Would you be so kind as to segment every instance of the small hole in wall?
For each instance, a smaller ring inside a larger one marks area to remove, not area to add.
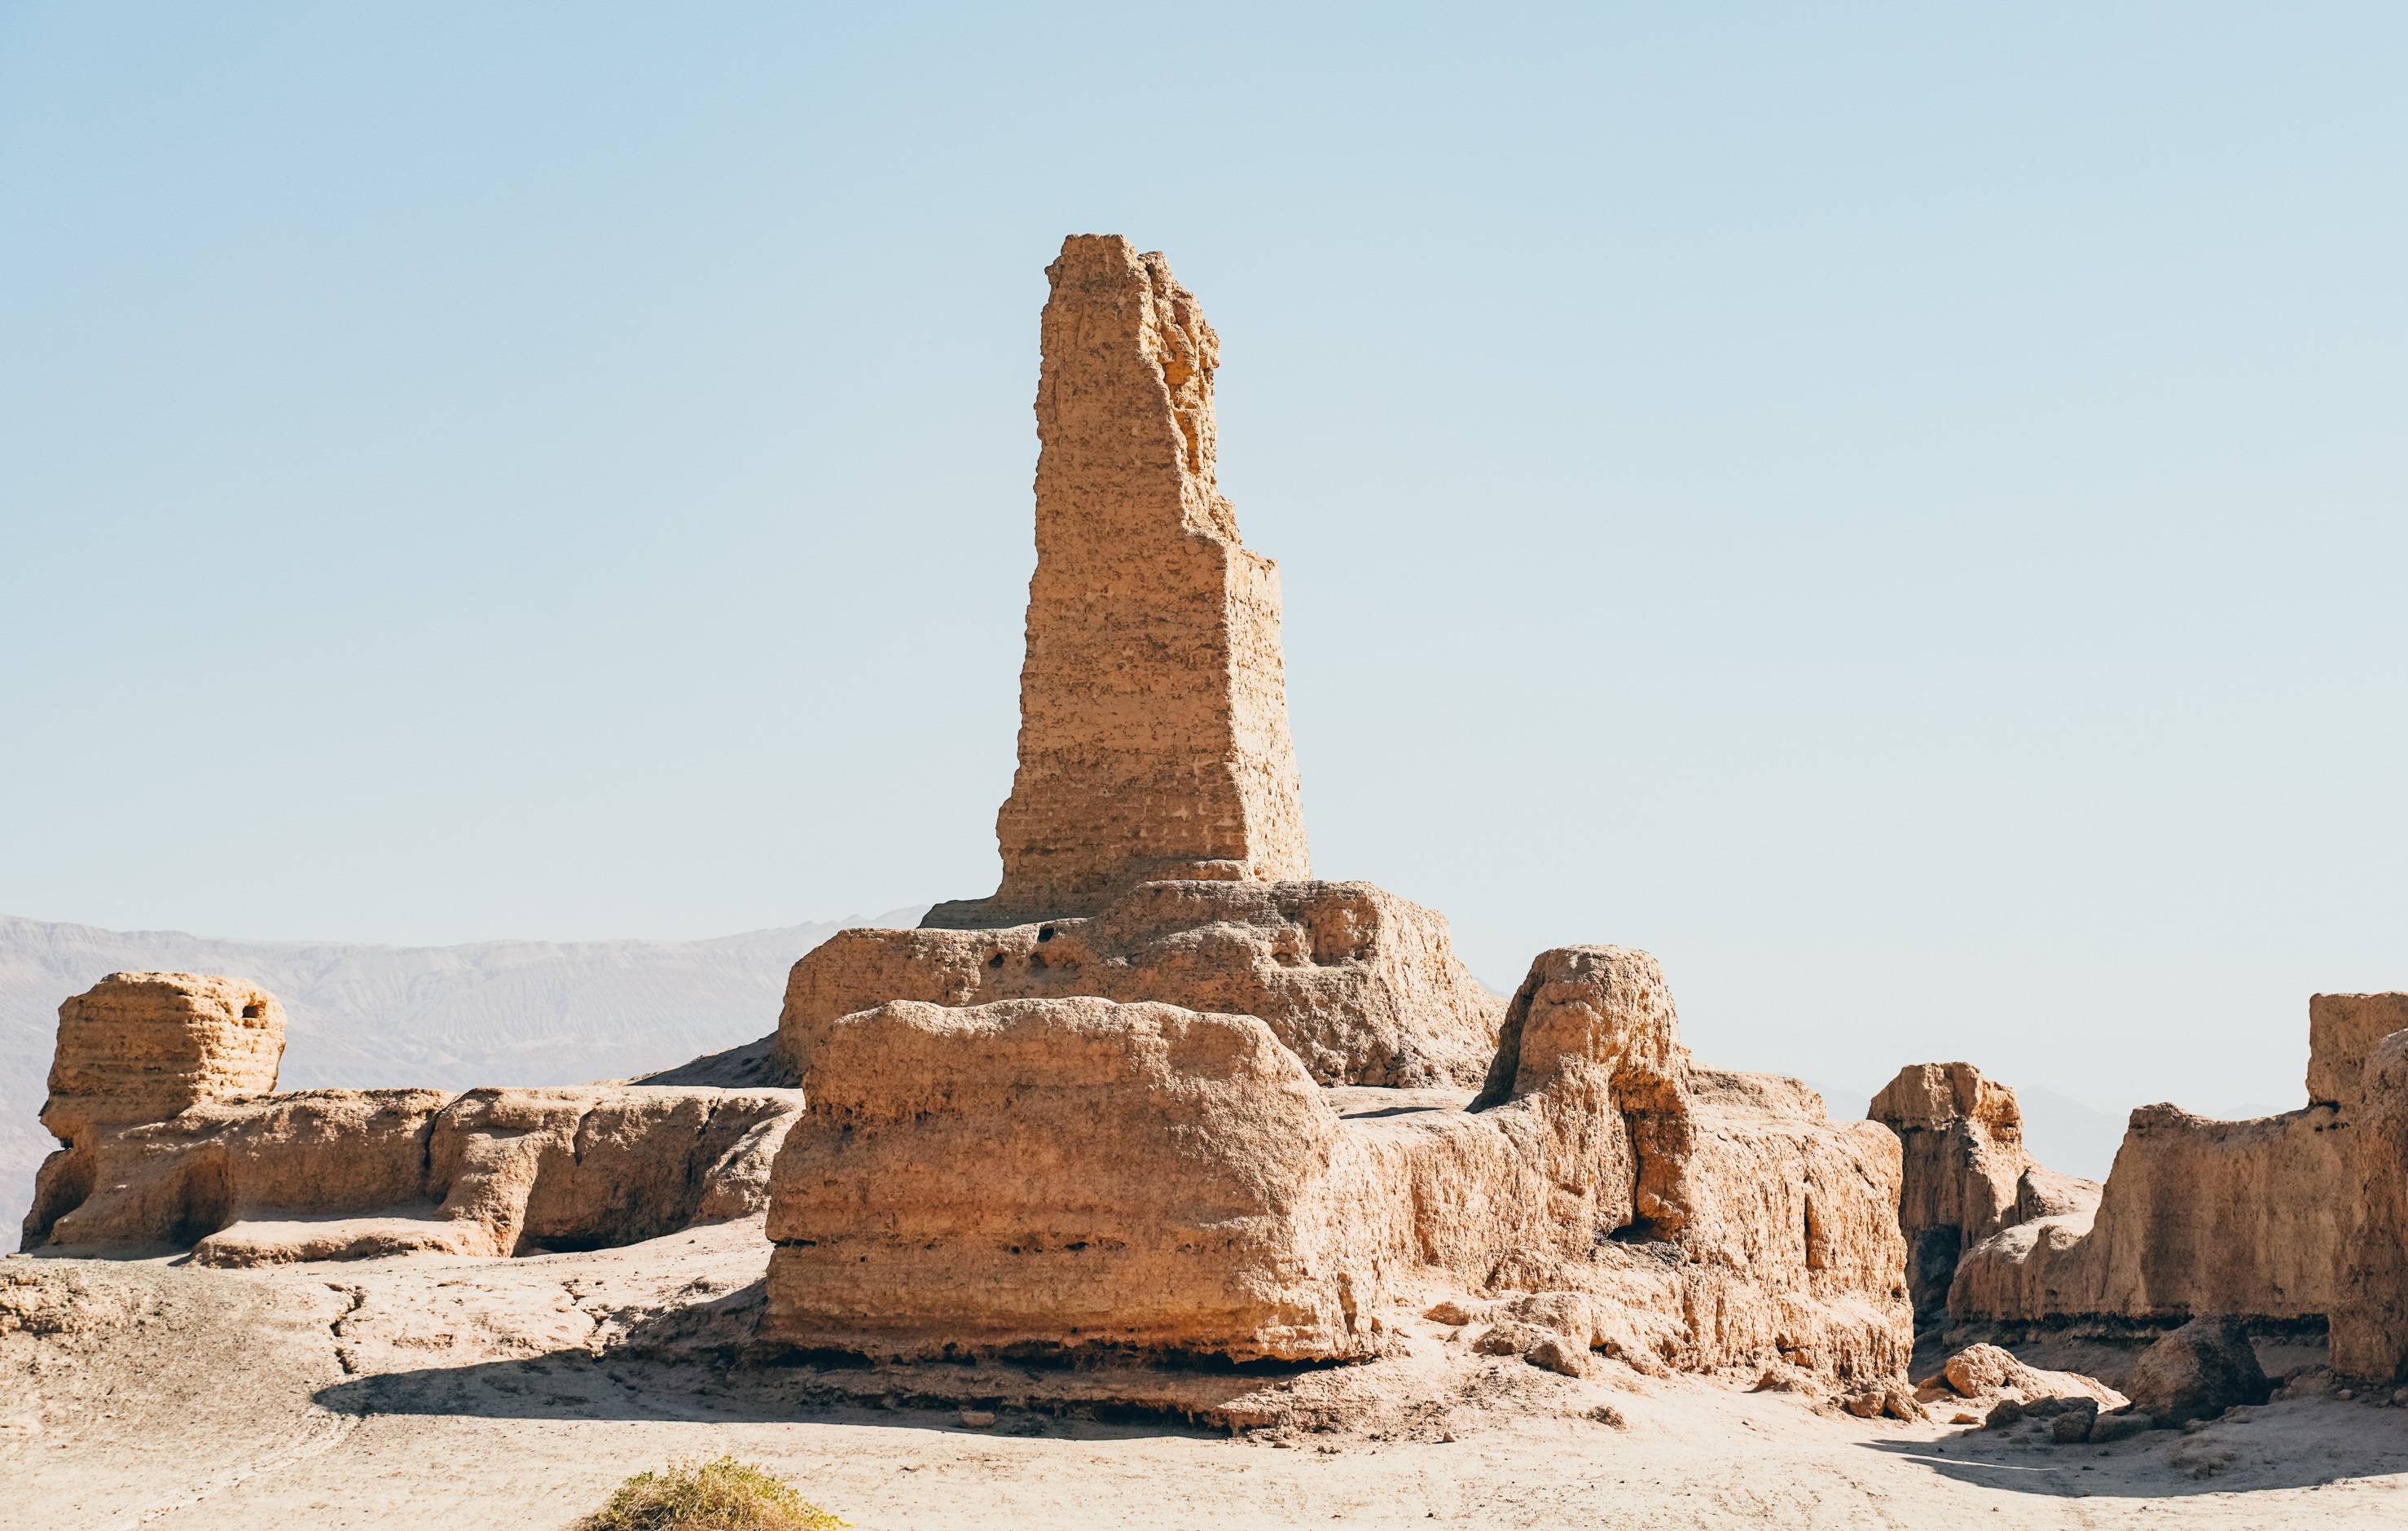
[[[243,1019],[264,1019],[265,1007],[263,1001],[254,1000],[245,1004],[240,1012]]]
[[[1003,952],[997,952],[990,956],[986,965],[990,969],[998,969],[1003,966],[1005,959]]]
[[[1050,941],[1054,938],[1057,932],[1054,926],[1044,926],[1039,929],[1037,936],[1037,940],[1041,943]]]

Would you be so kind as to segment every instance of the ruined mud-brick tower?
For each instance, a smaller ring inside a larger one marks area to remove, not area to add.
[[[1140,254],[1120,236],[1071,236],[1048,271],[1052,290],[1041,321],[1042,366],[1036,406],[1040,449],[1036,482],[1037,567],[1029,592],[1016,779],[996,823],[1004,874],[994,898],[939,906],[930,925],[995,925],[1096,912],[1115,891],[1152,878],[1298,880],[1311,875],[1285,705],[1277,565],[1241,545],[1231,505],[1216,489],[1212,387],[1219,340],[1160,252]]]
[[[838,1022],[897,999],[965,1007],[1019,998],[1082,995],[1260,1018],[1322,1083],[1419,1088],[1479,1082],[1495,1051],[1503,1001],[1479,985],[1455,958],[1443,918],[1367,882],[1314,880],[1310,870],[1286,710],[1276,565],[1240,544],[1231,507],[1215,487],[1212,389],[1218,339],[1160,253],[1139,254],[1124,237],[1071,236],[1052,266],[1041,326],[1035,573],[1029,586],[1016,778],[996,822],[1003,876],[993,896],[935,905],[916,930],[847,929],[802,955],[790,972],[776,1049],[778,1076],[800,1083]]]

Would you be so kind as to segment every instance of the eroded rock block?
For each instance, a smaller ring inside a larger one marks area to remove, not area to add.
[[[1362,1354],[1374,1341],[1359,1307],[1375,1280],[1367,1260],[1332,1239],[1326,1193],[1343,1155],[1339,1120],[1297,1059],[1258,1018],[1066,997],[953,1009],[903,1000],[840,1019],[815,1049],[803,1116],[775,1164],[768,1233],[776,1242],[763,1333],[810,1346],[896,1355],[1106,1345],[1291,1358]]]
[[[1142,883],[1125,889],[1096,914],[987,930],[857,929],[841,932],[797,961],[791,973],[777,1041],[789,1078],[799,1080],[838,1017],[896,999],[966,1007],[1005,999],[1081,995],[1260,1017],[1320,1082],[1413,1088],[1478,1081],[1491,1056],[1502,1002],[1477,983],[1455,959],[1444,919],[1367,882],[1178,880]]]
[[[1898,1135],[1903,1147],[1903,1178],[1899,1217],[1909,1250],[1909,1283],[1918,1317],[1944,1313],[1949,1287],[1962,1252],[2015,1219],[2019,1182],[2031,1164],[2024,1147],[2019,1109],[2012,1091],[1962,1063],[1909,1065],[1871,1101],[1867,1115]]]
[[[2049,1432],[2052,1441],[2060,1444],[2087,1442],[2100,1412],[2096,1400],[2078,1397],[2060,1400],[2065,1406],[2051,1418]]]
[[[2123,1395],[2083,1374],[2030,1366],[1999,1345],[1977,1343],[1958,1351],[1945,1361],[1942,1375],[1947,1387],[1958,1396],[1980,1404],[2011,1397],[2018,1407],[2002,1424],[2020,1416],[2026,1406],[2042,1399],[2086,1397],[2104,1408],[2119,1407],[2126,1402]]]
[[[2134,1409],[2171,1427],[2193,1419],[2216,1417],[2232,1406],[2266,1403],[2272,1387],[2260,1366],[2244,1326],[2225,1315],[2197,1318],[2162,1338],[2140,1354],[2124,1384]]]
[[[2091,1444],[2111,1444],[2163,1427],[2154,1416],[2137,1409],[2101,1411],[2093,1421],[2087,1438]]]
[[[2034,1164],[2018,1179],[2013,1216],[2005,1220],[2009,1224],[2042,1218],[2082,1217],[2086,1222],[2095,1212],[2103,1190],[2101,1182],[2048,1169]]]
[[[2137,1109],[2094,1214],[2060,1214],[2009,1228],[1969,1252],[1955,1279],[1948,1309],[1957,1319],[2036,1320],[2077,1314],[2162,1322],[2223,1311],[2258,1319],[2289,1320],[2327,1315],[2338,1296],[2339,1260],[2350,1216],[2342,1186],[2351,1163],[2349,1142],[2332,1108],[2322,1107],[2244,1122],[2214,1122],[2165,1104]]]
[[[161,1120],[199,1101],[273,1093],[284,1043],[284,1012],[272,995],[240,980],[211,975],[162,972],[119,972],[62,1004],[44,1123],[63,1138],[86,1123]]]
[[[2408,993],[2315,994],[2310,999],[2310,1057],[2306,1083],[2310,1105],[2330,1105],[2346,1114],[2362,1103],[2366,1066],[2378,1045],[2388,1036],[2408,1029]]]

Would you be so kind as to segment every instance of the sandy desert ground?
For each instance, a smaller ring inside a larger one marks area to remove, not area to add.
[[[250,1271],[200,1270],[173,1261],[0,1260],[1,1525],[58,1527],[569,1526],[626,1474],[677,1456],[732,1452],[766,1464],[859,1527],[1405,1525],[1555,1526],[2236,1526],[2408,1524],[2408,1409],[2324,1397],[2273,1403],[2190,1435],[2160,1431],[2109,1447],[2049,1447],[2023,1435],[1819,1415],[1796,1397],[1703,1379],[1646,1379],[1612,1364],[1576,1381],[1508,1358],[1472,1357],[1434,1324],[1398,1359],[1285,1385],[1373,1391],[1381,1400],[1342,1429],[1292,1424],[1239,1435],[1172,1423],[1002,1408],[993,1424],[967,1425],[958,1408],[911,1405],[875,1375],[738,1360],[721,1343],[739,1338],[767,1252],[755,1223],[742,1222],[616,1250],[486,1262],[423,1258]],[[1260,1385],[1245,1379],[1198,1379],[1223,1395]]]

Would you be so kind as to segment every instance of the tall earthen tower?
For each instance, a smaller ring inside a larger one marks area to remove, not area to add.
[[[1017,774],[996,824],[1004,874],[996,897],[934,910],[930,923],[997,923],[1094,912],[1113,890],[1153,876],[1288,880],[1309,877],[1306,837],[1285,708],[1277,565],[1241,545],[1231,505],[1216,489],[1212,391],[1218,339],[1159,252],[1140,254],[1119,236],[1072,236],[1048,271],[1052,290],[1042,316],[1036,519],[1038,559],[1027,612]]]

